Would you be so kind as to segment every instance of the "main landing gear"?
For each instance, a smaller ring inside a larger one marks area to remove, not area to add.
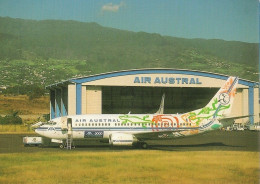
[[[136,146],[136,148],[143,149],[148,149],[149,146],[148,145],[146,142],[138,142]]]
[[[141,144],[141,148],[143,149],[147,149],[148,148],[148,144],[144,142],[142,143]]]

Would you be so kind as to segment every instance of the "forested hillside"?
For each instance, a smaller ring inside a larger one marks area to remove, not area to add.
[[[258,44],[219,40],[191,39],[178,38],[140,32],[133,32],[104,27],[94,23],[85,23],[73,21],[47,20],[41,21],[17,19],[4,17],[0,17],[0,86],[15,86],[38,85],[43,86],[72,77],[119,70],[125,69],[146,68],[174,68],[199,70],[213,72],[230,75],[234,75],[251,80],[258,80]]]

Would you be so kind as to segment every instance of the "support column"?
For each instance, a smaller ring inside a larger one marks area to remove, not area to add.
[[[249,108],[249,115],[254,115],[254,87],[249,86],[251,87],[249,87],[248,97],[249,101],[249,106],[248,104]],[[250,116],[249,118],[251,126],[252,125],[254,125],[254,116]]]
[[[68,115],[76,115],[76,85],[74,84],[69,84],[68,87]]]
[[[102,89],[101,87],[97,87],[87,86],[86,89],[86,113],[89,114],[102,114]]]
[[[61,89],[55,89],[55,111],[56,117],[61,117]]]
[[[236,93],[232,107],[231,111],[231,115],[229,116],[233,117],[238,116],[245,115],[249,112],[243,112],[243,89],[238,89],[237,88]],[[248,118],[239,118],[241,119],[237,119],[236,118],[235,123],[245,123]]]
[[[249,106],[248,97],[248,88],[244,88],[242,91],[242,105],[241,103],[242,107],[242,115],[245,116],[249,115],[248,113],[249,109],[248,104]],[[249,117],[247,117],[246,119],[245,117],[245,122],[243,123],[247,123],[249,121]]]
[[[76,113],[77,115],[81,115],[82,109],[82,87],[81,83],[77,83],[76,86]]]
[[[86,114],[86,86],[82,86],[82,112],[80,113],[85,114]]]
[[[254,102],[254,116],[255,114],[254,119],[254,121],[255,123],[260,122],[259,119],[260,109],[259,92],[259,88],[254,88],[254,99],[255,97]]]
[[[61,108],[62,116],[67,116],[68,114],[68,88],[64,87],[62,87],[61,90]]]
[[[55,90],[50,90],[50,119],[54,119],[55,117]]]

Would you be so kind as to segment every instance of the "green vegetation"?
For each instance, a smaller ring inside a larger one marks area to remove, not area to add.
[[[0,95],[0,132],[29,132],[31,131],[30,126],[32,124],[40,121],[44,121],[49,120],[49,98],[48,96],[44,96],[37,98],[31,99],[31,97],[26,95],[19,95],[15,96],[9,95]]]
[[[29,134],[27,133],[33,134],[31,133],[35,134],[34,130],[33,130],[29,124],[17,125],[10,124],[6,125],[0,124],[0,133],[7,134],[26,134],[24,133]]]
[[[5,117],[0,116],[0,125],[13,124],[22,124],[22,120],[21,117],[18,116],[18,112],[12,112],[14,113],[4,116]]]
[[[170,68],[189,69],[206,71],[230,75],[234,75],[251,80],[258,80],[258,66],[258,44],[219,40],[189,39],[177,38],[141,32],[132,32],[103,27],[95,23],[86,23],[71,21],[46,20],[42,21],[27,20],[7,18],[0,17],[0,86],[20,86],[29,85],[44,86],[73,77],[82,76],[106,72],[126,69],[145,68]]]
[[[259,161],[258,152],[224,151],[202,151],[176,152],[145,150],[108,151],[83,152],[74,150],[68,152],[59,150],[54,152],[19,153],[15,154],[0,154],[1,165],[0,166],[0,183],[31,183],[35,184],[54,183],[113,183],[191,183],[232,183],[236,184],[241,183],[259,183]]]

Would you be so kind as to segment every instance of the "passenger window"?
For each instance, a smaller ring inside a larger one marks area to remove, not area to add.
[[[107,123],[105,123],[105,126],[107,126]]]
[[[110,123],[108,123],[108,126],[110,126]]]
[[[97,126],[97,123],[95,123],[95,126]]]
[[[117,123],[115,123],[115,126],[117,126]]]

